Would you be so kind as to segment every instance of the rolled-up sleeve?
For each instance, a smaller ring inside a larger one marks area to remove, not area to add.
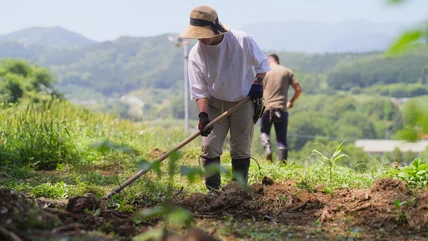
[[[204,75],[194,55],[190,54],[189,56],[188,65],[188,75],[190,87],[191,98],[192,100],[209,97],[209,90],[207,85],[205,79]]]
[[[267,57],[263,51],[262,51],[254,40],[254,39],[249,36],[246,36],[245,39],[249,51],[247,53],[249,58],[248,59],[249,63],[253,66],[254,66],[256,73],[265,73],[271,70],[270,66],[269,66]]]

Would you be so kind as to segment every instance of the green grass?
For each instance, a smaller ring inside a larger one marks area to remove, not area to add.
[[[55,101],[44,106],[32,106],[25,108],[18,106],[8,108],[0,111],[1,120],[0,124],[1,138],[2,171],[6,176],[14,178],[12,182],[0,180],[0,184],[29,192],[38,197],[64,198],[94,190],[101,196],[106,194],[120,183],[136,173],[140,168],[139,164],[141,160],[154,161],[157,157],[152,154],[156,149],[158,153],[167,151],[175,146],[186,137],[181,126],[182,122],[167,121],[162,123],[146,122],[135,123],[106,114],[92,113],[63,102]],[[279,182],[290,179],[309,187],[328,184],[329,188],[345,187],[358,188],[368,186],[376,178],[385,173],[380,167],[368,173],[360,173],[342,166],[336,166],[331,182],[328,167],[317,163],[307,168],[300,167],[304,160],[297,160],[287,165],[263,161],[262,150],[258,137],[259,129],[257,124],[253,141],[253,157],[260,163],[261,169],[253,161],[250,170],[250,183],[260,182],[262,176],[268,176]],[[161,168],[162,172],[160,177],[151,172],[141,178],[124,191],[128,193],[134,192],[144,193],[148,190],[154,193],[163,192],[167,182],[166,160]],[[198,158],[200,151],[200,137],[181,150],[183,156],[178,162],[177,166],[199,167]],[[206,191],[202,181],[190,185],[186,177],[181,177],[178,168],[174,176],[174,188],[189,187],[189,192]],[[231,180],[230,170],[231,166],[227,143],[225,143],[225,150],[221,164],[230,171],[223,174],[223,185]],[[53,170],[49,172],[37,172],[33,170]]]
[[[162,123],[150,122],[135,123],[106,114],[92,113],[63,102],[55,101],[44,106],[36,105],[25,108],[21,106],[14,106],[0,110],[0,175],[0,188],[8,187],[25,193],[35,198],[43,197],[51,199],[64,200],[70,197],[90,193],[102,198],[123,182],[138,172],[144,163],[154,161],[161,153],[169,150],[187,137],[183,132],[182,122],[168,120]],[[260,169],[256,162],[252,162],[250,167],[249,184],[258,183],[266,176],[277,182],[293,181],[298,188],[311,191],[322,186],[323,192],[331,192],[337,188],[368,188],[375,179],[387,176],[391,176],[402,179],[417,186],[426,186],[427,174],[419,172],[427,168],[421,163],[418,167],[393,170],[379,163],[372,165],[363,172],[346,167],[334,162],[321,163],[321,156],[311,156],[311,165],[303,167],[304,160],[297,159],[286,164],[274,163],[263,160],[261,145],[258,138],[259,129],[256,125],[253,143],[253,156],[260,165]],[[200,137],[180,150],[181,157],[165,160],[161,165],[158,173],[154,170],[148,172],[129,186],[119,195],[114,196],[112,205],[119,211],[132,211],[125,204],[134,204],[138,202],[143,206],[164,203],[182,188],[184,196],[197,192],[207,192],[202,178],[198,177],[191,182],[188,176],[181,175],[180,167],[200,168],[198,160],[200,153]],[[260,240],[280,240],[285,237],[291,240],[298,240],[305,237],[317,237],[322,239],[322,234],[317,233],[317,228],[309,230],[301,236],[303,230],[281,229],[260,225],[248,225],[230,220],[217,230],[225,237],[232,232],[245,239]],[[225,151],[221,160],[225,171],[222,175],[222,186],[231,181],[231,161],[226,142]],[[173,209],[168,209],[172,213],[183,215]]]

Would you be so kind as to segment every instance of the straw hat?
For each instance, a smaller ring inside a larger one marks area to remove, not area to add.
[[[211,38],[217,36],[222,35],[228,32],[229,28],[225,25],[224,25],[219,22],[217,12],[212,8],[208,6],[198,6],[191,11],[190,18],[190,25],[180,35],[180,37],[190,39],[196,39]]]

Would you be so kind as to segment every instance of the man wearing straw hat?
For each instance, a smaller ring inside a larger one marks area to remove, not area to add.
[[[220,22],[216,11],[208,6],[199,6],[192,10],[190,16],[190,24],[185,31],[179,37],[199,40],[191,50],[189,54],[189,78],[191,94],[191,98],[196,100],[199,113],[199,123],[198,127],[203,137],[201,158],[204,167],[211,165],[219,166],[223,143],[230,129],[230,152],[232,160],[232,172],[234,179],[242,177],[244,182],[248,183],[248,173],[251,153],[250,149],[253,136],[254,124],[253,119],[255,111],[253,103],[249,102],[236,112],[224,119],[214,124],[213,128],[203,132],[204,127],[212,120],[247,96],[250,96],[252,100],[260,100],[263,96],[262,82],[265,75],[270,69],[266,56],[251,37],[242,31],[232,30]],[[220,172],[218,172],[205,178],[205,184],[209,190],[220,188],[221,180]]]

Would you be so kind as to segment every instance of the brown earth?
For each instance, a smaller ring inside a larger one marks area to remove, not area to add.
[[[165,152],[161,150],[158,148],[154,148],[154,150],[153,148],[149,154],[150,157],[154,159],[156,159],[162,156]]]
[[[362,238],[369,239],[379,238],[379,235],[390,240],[407,240],[409,232],[419,238],[409,240],[426,240],[425,237],[428,233],[428,189],[410,192],[405,182],[388,178],[375,181],[370,189],[357,190],[343,189],[338,189],[329,194],[314,190],[304,190],[298,189],[293,181],[287,181],[283,183],[276,183],[264,177],[262,184],[253,184],[251,192],[247,192],[237,183],[232,183],[224,187],[220,192],[207,195],[196,193],[185,199],[181,200],[180,204],[192,211],[198,217],[220,218],[230,216],[240,220],[267,221],[288,225],[314,227],[317,222],[332,239],[337,236],[336,228],[342,231],[356,226],[366,231]],[[402,203],[398,208],[396,202]]]
[[[358,190],[338,189],[330,193],[322,192],[320,187],[313,190],[298,189],[295,182],[289,180],[282,183],[276,183],[266,176],[262,182],[252,185],[250,189],[243,188],[237,183],[230,183],[221,190],[207,194],[196,193],[187,197],[177,196],[174,203],[187,209],[194,214],[198,224],[205,224],[202,228],[211,229],[205,220],[215,220],[220,226],[227,223],[228,218],[233,217],[237,229],[242,228],[242,233],[233,230],[227,240],[236,240],[242,238],[249,240],[247,224],[249,219],[253,225],[265,226],[280,233],[286,230],[300,234],[302,239],[318,240],[333,239],[344,236],[366,240],[425,240],[428,233],[428,189],[410,191],[404,182],[388,178],[375,181],[371,188]],[[33,200],[20,193],[7,189],[0,189],[0,240],[52,240],[59,237],[79,237],[79,240],[129,240],[133,237],[148,230],[148,228],[158,224],[157,218],[148,221],[134,220],[142,207],[138,202],[127,204],[131,212],[120,212],[110,205],[109,200],[100,200],[91,194],[70,198],[66,204],[59,202],[50,202],[46,200]],[[198,229],[190,229],[187,236],[171,236],[168,240],[216,240],[212,237],[219,237],[215,230],[207,231],[210,235]],[[115,233],[115,238],[106,234]]]

